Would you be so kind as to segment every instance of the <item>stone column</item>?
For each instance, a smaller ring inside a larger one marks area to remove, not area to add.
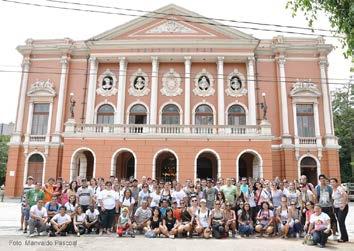
[[[30,61],[29,57],[25,57],[23,60],[22,65],[22,76],[20,93],[18,110],[17,112],[17,116],[15,130],[11,140],[12,143],[20,143],[21,141],[21,136],[23,123],[23,119],[25,106],[26,95],[28,82],[28,78],[30,65]]]
[[[184,82],[185,80],[184,101],[184,125],[187,126],[186,129],[187,132],[189,128],[188,127],[190,124],[190,108],[190,103],[191,77],[191,58],[190,56],[186,56],[185,58],[184,56],[185,62],[184,61],[185,67],[185,77]]]
[[[53,108],[53,101],[50,101],[49,106],[48,124],[47,126],[46,141],[48,144],[50,140],[51,124],[52,120]]]
[[[217,60],[217,92],[218,108],[218,125],[225,125],[225,113],[224,94],[224,57],[218,57]]]
[[[150,110],[150,124],[152,125],[156,125],[157,123],[157,106],[158,78],[158,57],[154,56],[150,58],[152,59],[152,64],[151,83],[151,91]]]
[[[118,86],[117,103],[116,110],[117,108],[117,113],[115,117],[115,124],[124,124],[125,104],[125,94],[126,84],[127,66],[127,62],[125,57],[120,57],[119,60],[119,73]]]
[[[91,56],[89,60],[90,62],[89,81],[89,83],[87,95],[86,114],[85,123],[88,124],[93,124],[94,122],[94,109],[95,103],[96,89],[97,77],[98,63],[96,57]]]
[[[61,61],[60,59],[61,67],[60,84],[59,88],[58,101],[56,117],[55,132],[53,136],[52,141],[56,143],[60,143],[61,140],[60,135],[61,131],[63,114],[65,93],[67,81],[68,63],[68,57],[66,56],[62,56]]]
[[[331,122],[331,118],[330,116],[331,112],[329,100],[329,95],[327,81],[326,69],[328,64],[326,59],[325,58],[321,58],[319,62],[320,66],[321,85],[322,93],[324,116],[325,130],[326,136],[334,134],[332,133]]]
[[[281,55],[278,59],[279,70],[280,80],[281,103],[281,108],[282,130],[283,144],[291,144],[291,141],[289,133],[288,113],[287,92],[286,86],[285,69],[285,63],[286,61],[285,56]]]
[[[255,94],[254,67],[255,59],[252,55],[252,57],[248,57],[247,62],[247,77],[248,97],[248,107],[249,111],[248,122],[249,125],[255,125],[257,124],[256,119],[256,99]]]
[[[25,137],[25,143],[28,143],[29,141],[29,137],[31,134],[32,123],[33,117],[33,112],[34,104],[35,103],[31,102],[29,104],[28,114],[27,125]]]

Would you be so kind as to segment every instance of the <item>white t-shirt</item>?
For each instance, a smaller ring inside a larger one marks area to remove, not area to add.
[[[66,202],[65,205],[67,212],[70,212],[71,213],[75,211],[75,205],[71,204],[70,202]]]
[[[81,213],[80,215],[75,215],[75,218],[76,222],[82,222],[83,223],[85,221],[86,215],[85,213]]]
[[[118,194],[113,190],[102,190],[98,195],[98,200],[102,200],[102,201],[104,208],[110,210],[114,208],[117,200],[118,200]]]
[[[180,201],[183,200],[184,197],[186,197],[186,193],[181,189],[180,191],[176,191],[176,190],[172,192],[172,196],[171,194],[173,201],[174,199],[177,203],[177,207],[180,207]]]
[[[43,207],[39,210],[37,205],[33,205],[30,210],[30,213],[34,214],[34,215],[39,217],[44,218],[48,216],[47,213],[47,209],[44,207]]]
[[[141,190],[138,195],[139,199],[139,205],[141,205],[141,202],[144,201],[148,201],[148,199],[150,196],[150,195],[149,191],[144,192],[144,190]]]
[[[90,209],[89,208],[86,212],[86,214],[90,222],[94,221],[94,220],[98,219],[99,213],[100,212],[96,209],[95,208],[93,212],[92,213]]]
[[[330,218],[326,213],[322,212],[321,213],[320,215],[316,215],[314,212],[310,217],[310,223],[313,224],[314,222],[314,229],[317,230],[322,230],[327,228],[328,227],[328,223],[327,223],[330,219]]]
[[[123,196],[122,195],[119,201],[121,202],[121,203],[123,207],[129,207],[133,204],[135,203],[135,199],[131,196],[130,198],[127,198]]]
[[[200,211],[202,210],[201,209],[197,209],[195,213],[195,217],[198,218],[199,221],[202,227],[209,227],[209,223],[208,221],[210,214],[210,212],[208,208],[205,212]]]
[[[160,201],[161,197],[161,194],[156,194],[156,192],[154,192],[150,194],[150,196],[152,199],[150,205],[150,207],[154,207],[159,206]]]
[[[64,214],[64,216],[63,216],[59,213],[57,214],[51,219],[57,222],[59,224],[63,224],[69,222],[71,222],[71,218],[68,214]]]

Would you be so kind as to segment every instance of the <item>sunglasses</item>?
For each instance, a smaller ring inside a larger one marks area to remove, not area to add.
[[[197,202],[197,200],[192,200],[192,202]]]
[[[230,204],[226,204],[227,208],[228,207],[232,206]]]
[[[215,205],[220,205],[220,203],[216,203]]]

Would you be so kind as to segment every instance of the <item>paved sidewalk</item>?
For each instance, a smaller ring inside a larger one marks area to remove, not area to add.
[[[137,251],[141,250],[148,251],[153,250],[176,251],[199,251],[218,250],[229,251],[233,250],[238,251],[247,249],[247,251],[281,251],[288,250],[292,251],[313,250],[321,250],[313,246],[308,246],[302,245],[302,240],[291,239],[285,240],[277,238],[257,238],[253,237],[248,239],[242,238],[218,240],[213,239],[209,240],[205,240],[196,238],[192,239],[173,239],[175,240],[161,238],[155,239],[148,239],[138,235],[135,239],[129,238],[118,238],[113,235],[111,236],[84,235],[80,237],[72,236],[57,238],[42,237],[28,238],[22,232],[18,231],[19,225],[20,206],[18,200],[5,200],[5,202],[0,202],[0,250],[49,250],[53,251],[60,250],[88,250],[101,249],[132,250]],[[326,250],[343,250],[354,251],[354,203],[351,203],[348,216],[346,221],[351,241],[350,243],[340,244],[330,240]]]

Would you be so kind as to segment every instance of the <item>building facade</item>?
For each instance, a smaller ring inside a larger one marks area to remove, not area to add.
[[[146,176],[162,180],[229,177],[278,177],[294,179],[305,173],[313,183],[319,173],[339,177],[338,144],[334,132],[327,74],[327,56],[333,47],[320,38],[294,38],[279,36],[269,39],[261,40],[237,30],[229,28],[175,5],[169,5],[158,10],[166,15],[155,13],[136,19],[84,41],[74,41],[68,38],[55,40],[37,40],[29,39],[17,49],[23,56],[23,69],[16,124],[10,143],[6,182],[6,194],[10,196],[20,195],[26,176],[33,175],[37,181],[44,182],[50,177],[62,177],[66,180],[72,180],[78,176],[95,177],[114,175],[121,178]]]

